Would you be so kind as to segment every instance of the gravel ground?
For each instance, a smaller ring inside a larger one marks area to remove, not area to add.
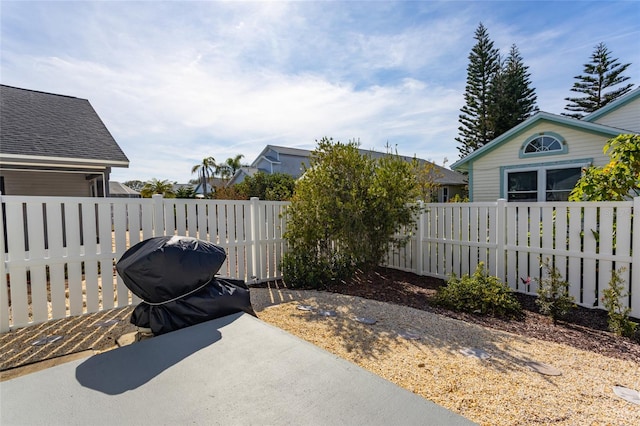
[[[613,394],[612,387],[617,385],[640,390],[640,366],[635,362],[613,358],[569,346],[522,336],[473,324],[412,308],[350,296],[320,292],[268,288],[252,290],[252,300],[257,313],[261,319],[331,352],[430,400],[481,424],[496,425],[552,424],[557,425],[640,425],[640,406],[628,402]],[[561,371],[559,376],[542,375],[531,370],[526,364],[532,361],[547,364]],[[483,350],[490,358],[483,360],[461,354],[464,349]],[[377,320],[375,324],[369,325],[356,321],[357,317]],[[312,307],[311,311],[299,310],[300,305]],[[336,316],[326,316],[335,312]]]

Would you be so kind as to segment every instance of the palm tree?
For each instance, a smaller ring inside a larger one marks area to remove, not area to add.
[[[234,157],[226,159],[225,163],[218,165],[217,171],[223,179],[229,179],[235,175],[236,171],[242,167],[241,160],[245,155],[239,154]]]
[[[200,175],[203,187],[203,194],[206,199],[207,195],[207,187],[208,177],[213,175],[217,167],[214,157],[205,157],[200,164],[198,164],[192,167],[192,174],[198,173]]]
[[[166,198],[174,198],[175,194],[173,191],[173,185],[170,181],[166,180],[161,181],[155,178],[154,178],[149,181],[147,181],[143,187],[140,192],[143,198],[149,198],[155,194],[162,194]]]

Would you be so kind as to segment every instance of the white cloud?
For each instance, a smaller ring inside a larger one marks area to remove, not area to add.
[[[503,11],[521,6],[502,3],[497,10],[485,2],[350,3],[302,2],[161,2],[10,3],[2,8],[2,83],[89,99],[131,161],[131,169],[112,171],[118,180],[160,178],[186,182],[192,165],[210,154],[220,161],[241,153],[249,163],[268,143],[313,149],[315,140],[327,135],[343,141],[358,137],[366,148],[383,149],[387,141],[401,153],[441,161],[445,156],[452,162],[457,159],[456,134],[466,75],[467,58],[477,23],[483,21],[501,50],[516,42],[530,68],[540,104],[553,105],[551,112],[559,112],[563,102],[547,101],[571,83],[575,67],[580,66],[591,52],[578,49],[578,44],[588,42],[578,24],[542,26],[540,14],[527,15],[528,23],[517,20],[505,21]],[[629,42],[628,26],[612,33],[611,43]],[[627,58],[628,49],[619,52],[613,49],[626,62],[640,63],[637,53]],[[579,42],[570,35],[581,30]]]

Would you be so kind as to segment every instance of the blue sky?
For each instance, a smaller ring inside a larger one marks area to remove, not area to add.
[[[242,153],[249,164],[267,144],[313,149],[316,140],[326,136],[342,141],[359,139],[363,148],[383,151],[387,142],[401,154],[452,164],[459,159],[456,138],[469,54],[476,28],[481,21],[503,55],[516,43],[529,69],[542,111],[562,113],[575,76],[581,73],[596,44],[603,41],[621,63],[632,63],[626,73],[636,85],[640,84],[640,1],[487,1],[339,2],[317,1],[279,2],[148,1],[44,2],[1,2],[0,6],[0,82],[7,85],[88,99],[131,161],[129,169],[113,169],[112,180],[160,178],[183,183],[194,177],[190,168],[207,155],[221,161]]]

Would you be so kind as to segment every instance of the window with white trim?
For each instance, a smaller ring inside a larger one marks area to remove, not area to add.
[[[554,132],[542,132],[533,135],[525,140],[520,148],[519,153],[520,158],[554,155],[568,154],[568,146],[564,138],[560,135]]]
[[[521,169],[505,170],[505,190],[507,201],[527,201],[531,202],[542,201],[567,201],[570,194],[581,175],[582,171],[582,166],[566,168],[568,167],[540,167],[533,169],[525,170]]]
[[[541,136],[532,140],[525,146],[524,153],[527,154],[547,152],[558,151],[562,151],[562,144],[559,140],[552,136]]]

